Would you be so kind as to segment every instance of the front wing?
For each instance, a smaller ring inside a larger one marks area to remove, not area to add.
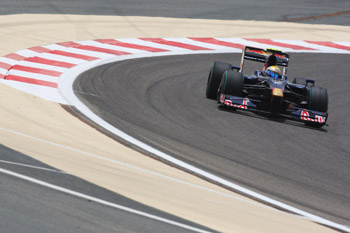
[[[278,114],[278,116],[290,119],[297,121],[306,122],[313,122],[321,124],[325,124],[327,120],[328,116],[328,112],[320,112],[302,108],[293,107],[288,110],[288,114]],[[271,114],[271,112],[266,111],[258,109],[258,106],[254,103],[248,98],[239,97],[228,95],[220,94],[219,99],[219,107],[224,108],[239,109],[254,112],[267,114]]]

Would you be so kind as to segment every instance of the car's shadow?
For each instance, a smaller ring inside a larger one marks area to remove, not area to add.
[[[247,111],[237,109],[235,110],[229,109],[225,109],[219,108],[219,110],[226,112],[228,112],[234,114],[245,115],[243,116],[264,120],[276,122],[281,124],[285,124],[308,129],[318,131],[327,133],[329,131],[328,130],[324,128],[324,127],[329,125],[326,125],[321,128],[313,127],[305,125],[303,122],[300,122],[291,120],[276,116],[272,116],[268,114],[259,113],[255,113]]]

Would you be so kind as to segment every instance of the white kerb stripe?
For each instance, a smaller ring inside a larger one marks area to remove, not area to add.
[[[51,44],[53,45],[42,46],[44,47],[52,50],[56,50],[70,53],[82,55],[99,58],[105,58],[108,54],[96,52],[92,51],[79,49],[71,47],[66,47],[56,44]],[[89,62],[87,61],[83,60],[86,62]],[[110,55],[108,55],[108,56],[112,56]]]
[[[27,49],[22,50],[18,51],[15,53],[19,55],[27,58],[28,57],[33,57],[39,55],[37,54],[41,54],[40,53]]]
[[[179,47],[166,45],[149,41],[144,40],[140,39],[127,39],[129,40],[118,39],[118,41],[135,44],[144,46],[151,47],[155,48],[162,49],[175,52],[186,52],[189,50],[187,49],[181,48]]]
[[[0,68],[0,74],[5,75],[7,74],[8,70],[6,69]]]
[[[1,57],[0,60],[0,62],[5,63],[10,65],[14,65],[18,63],[19,61],[4,57]]]

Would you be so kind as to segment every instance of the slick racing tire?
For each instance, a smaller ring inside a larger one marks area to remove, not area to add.
[[[220,94],[229,95],[240,97],[242,97],[243,91],[243,85],[244,79],[243,74],[232,70],[227,70],[222,76],[222,77],[219,88],[217,99],[219,108],[223,108],[225,107],[222,102],[221,104],[220,101]]]
[[[319,87],[312,87],[308,89],[308,108],[311,110],[322,112],[327,112],[328,110],[328,94],[327,89]],[[324,125],[325,124],[322,124],[314,122],[305,122],[306,125],[314,127],[320,127]]]
[[[210,99],[216,100],[217,98],[217,94],[218,90],[221,80],[223,73],[227,70],[232,70],[232,65],[230,64],[217,61],[215,61],[210,71],[208,78],[206,92],[206,97]]]

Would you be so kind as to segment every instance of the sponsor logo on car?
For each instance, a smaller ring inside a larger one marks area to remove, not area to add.
[[[315,114],[314,120],[313,118],[310,118],[309,112],[306,110],[302,110],[301,113],[301,119],[307,121],[322,123],[325,123],[326,121],[326,117],[323,117]]]
[[[238,108],[243,109],[247,109],[248,101],[248,99],[244,99],[242,104],[240,105],[232,103],[232,101],[230,100],[225,100],[225,105]]]

